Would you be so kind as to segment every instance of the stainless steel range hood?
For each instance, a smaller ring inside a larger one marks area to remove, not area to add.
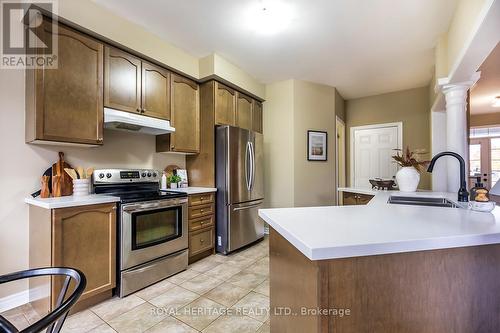
[[[170,121],[131,113],[108,108],[104,108],[104,127],[106,128],[147,134],[156,135],[171,133],[175,132],[175,128],[170,126]]]

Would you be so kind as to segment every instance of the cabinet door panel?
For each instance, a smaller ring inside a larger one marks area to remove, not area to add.
[[[252,114],[252,130],[261,133],[263,133],[263,112],[262,103],[259,102],[254,100]]]
[[[197,83],[193,81],[174,74],[171,75],[171,120],[172,126],[176,129],[175,133],[171,134],[171,150],[180,152],[193,153],[199,152],[200,140],[200,121],[199,100],[198,96],[199,92],[199,87]]]
[[[105,204],[101,205],[85,206],[57,209],[53,210],[53,249],[52,266],[58,267],[62,266],[73,267],[81,270],[87,278],[87,287],[79,300],[82,300],[113,288],[116,286],[116,216],[114,204]],[[52,300],[53,306],[56,300],[54,296],[60,291],[62,279],[54,279],[54,285],[52,289]]]
[[[36,131],[36,139],[64,142],[91,144],[102,144],[103,112],[102,94],[103,80],[103,44],[87,36],[60,25],[57,32],[58,44],[58,69],[35,69]],[[43,34],[52,34],[52,24],[46,21],[43,25]]]
[[[141,106],[141,60],[125,52],[112,47],[106,46],[105,51],[105,67],[104,71],[105,75],[104,88],[104,106],[130,112],[140,112]]]
[[[170,120],[170,73],[166,70],[157,66],[142,61],[142,108],[145,115]]]
[[[249,97],[240,93],[237,93],[237,103],[236,112],[237,118],[236,126],[244,129],[251,130],[252,128],[252,99]]]
[[[234,126],[236,125],[235,102],[235,90],[217,82],[215,82],[215,123],[218,125],[229,125]]]

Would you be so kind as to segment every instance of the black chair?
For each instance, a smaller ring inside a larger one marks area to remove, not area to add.
[[[47,333],[59,333],[69,311],[79,298],[83,292],[86,286],[86,279],[84,274],[80,271],[76,269],[62,267],[60,268],[41,268],[22,271],[0,276],[0,284],[23,279],[45,276],[66,276],[61,290],[58,296],[56,305],[52,312],[47,315],[28,327],[20,331],[0,314],[0,333],[37,333],[47,328]],[[76,284],[71,295],[65,300],[66,294],[72,278]]]

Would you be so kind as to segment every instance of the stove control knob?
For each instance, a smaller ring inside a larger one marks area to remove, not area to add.
[[[147,174],[148,177],[151,177],[151,173],[149,171]]]
[[[155,172],[153,173],[153,177],[157,178],[155,177],[157,177],[157,173]]]
[[[104,173],[100,173],[99,176],[100,179],[104,178],[105,174],[104,176]]]
[[[144,171],[141,175],[142,177],[146,177],[146,173]]]
[[[107,178],[111,178],[112,176],[112,174],[111,173],[107,173],[106,176]]]

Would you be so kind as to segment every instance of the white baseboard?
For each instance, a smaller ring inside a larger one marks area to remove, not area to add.
[[[23,290],[23,291],[1,298],[0,299],[0,313],[11,309],[20,306],[29,302],[29,290]]]

